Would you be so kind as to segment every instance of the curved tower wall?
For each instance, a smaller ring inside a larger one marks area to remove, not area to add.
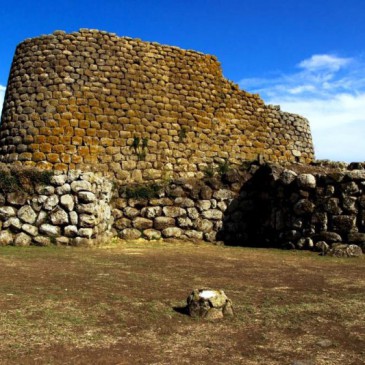
[[[259,96],[245,92],[223,77],[220,65],[214,56],[124,37],[101,31],[81,30],[70,35],[58,30],[51,35],[26,40],[18,46],[12,64],[2,114],[0,136],[0,162],[60,170],[78,169],[96,171],[127,181],[138,181],[160,178],[167,175],[200,177],[207,165],[228,158],[231,164],[241,164],[243,160],[260,158],[274,162],[309,162],[314,158],[312,141],[308,121],[300,116],[281,112],[279,108],[265,105]]]

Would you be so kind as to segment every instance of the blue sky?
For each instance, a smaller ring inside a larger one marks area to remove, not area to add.
[[[25,39],[51,33],[55,30],[75,31],[82,27],[104,30],[116,33],[120,36],[128,36],[216,55],[221,62],[224,75],[247,91],[258,92],[267,103],[280,104],[283,110],[303,115],[310,120],[317,158],[350,161],[365,161],[365,36],[365,0],[359,0],[189,0],[106,0],[102,1],[62,0],[56,2],[19,0],[15,2],[2,2],[0,9],[0,109],[12,59],[17,44]]]

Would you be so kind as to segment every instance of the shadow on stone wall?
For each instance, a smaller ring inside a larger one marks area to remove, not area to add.
[[[330,248],[339,243],[355,244],[365,249],[365,170],[358,167],[324,169],[304,166],[296,172],[277,165],[255,166],[256,171],[251,171],[252,175],[242,186],[238,195],[229,205],[224,213],[222,228],[217,235],[217,239],[228,245],[322,250],[323,247]]]
[[[241,187],[238,197],[233,200],[224,213],[222,229],[217,233],[217,240],[223,241],[226,245],[260,247],[277,247],[277,243],[273,239],[275,236],[275,232],[270,226],[272,211],[272,202],[269,195],[273,181],[270,168],[265,166],[264,167],[254,166],[257,170]]]

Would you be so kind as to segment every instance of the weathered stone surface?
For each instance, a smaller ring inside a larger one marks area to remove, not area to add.
[[[34,38],[21,43],[17,49],[8,85],[2,121],[1,160],[5,162],[20,162],[33,166],[62,171],[51,179],[53,185],[60,186],[66,178],[71,183],[87,181],[97,185],[98,179],[92,180],[89,173],[77,171],[90,169],[116,177],[119,181],[136,182],[164,177],[169,180],[169,174],[184,178],[203,177],[209,166],[217,172],[218,163],[225,182],[239,181],[238,165],[240,161],[259,157],[259,161],[308,162],[313,159],[313,149],[308,122],[298,115],[281,112],[280,108],[265,105],[259,96],[241,91],[223,77],[219,63],[215,58],[192,51],[124,38],[105,32],[83,30],[78,32]],[[170,191],[176,197],[187,193],[189,183],[182,179]],[[216,190],[220,182],[215,178],[208,178],[208,182]],[[201,191],[202,199],[210,199],[206,186]],[[131,147],[135,136],[141,136],[137,147]],[[199,184],[188,191],[196,197]],[[265,118],[265,126],[260,125]]]
[[[205,211],[211,208],[211,201],[209,200],[199,200],[196,205],[199,210],[201,211]]]
[[[47,236],[52,237],[59,236],[61,232],[60,227],[49,224],[47,223],[43,223],[39,228],[39,232],[44,234]]]
[[[363,255],[362,250],[359,246],[353,244],[349,245],[341,244],[337,244],[339,245],[333,245],[333,247],[329,250],[327,254],[331,256],[340,257],[359,257]]]
[[[55,192],[55,188],[53,186],[41,185],[37,185],[35,188],[36,192],[40,195],[44,195],[49,196],[53,195]]]
[[[293,209],[295,213],[295,214],[300,215],[311,213],[314,211],[315,205],[310,201],[306,199],[301,199],[295,204]]]
[[[334,231],[343,232],[347,233],[353,231],[356,227],[356,216],[348,215],[342,215],[338,216],[333,216],[333,227]]]
[[[161,232],[157,230],[153,229],[147,229],[143,231],[143,235],[146,239],[151,240],[157,240],[161,238]]]
[[[55,240],[57,245],[61,245],[62,246],[66,245],[66,246],[70,244],[70,238],[63,236],[59,236],[61,237],[56,237]]]
[[[123,211],[124,215],[129,218],[132,219],[136,217],[140,214],[140,210],[137,209],[132,207],[126,207]]]
[[[348,239],[347,239],[349,243],[359,243],[357,244],[365,243],[365,233],[355,232],[353,233],[348,234]]]
[[[298,186],[304,189],[312,189],[316,187],[316,181],[315,177],[311,174],[300,174],[297,176],[297,180]]]
[[[329,251],[330,247],[325,241],[320,241],[315,244],[315,250],[322,253],[322,254],[326,254]]]
[[[337,233],[335,232],[323,231],[316,235],[316,239],[317,239],[320,241],[324,241],[328,243],[341,242],[342,242],[342,237]]]
[[[67,237],[72,237],[70,238],[76,237],[78,233],[78,229],[76,225],[69,225],[64,228],[64,235]]]
[[[142,217],[149,218],[154,218],[161,215],[162,211],[162,208],[158,206],[154,206],[152,207],[146,207],[142,208],[141,213]]]
[[[13,244],[13,234],[8,230],[3,230],[1,231],[0,232],[0,246],[4,246]]]
[[[149,204],[153,206],[171,206],[175,203],[174,202],[173,200],[169,198],[164,197],[162,198],[156,198],[150,199]]]
[[[348,195],[355,194],[356,194],[359,192],[359,188],[357,184],[353,181],[347,183],[343,183],[341,184],[341,188],[343,192],[344,193]]]
[[[226,316],[233,316],[234,314],[232,303],[230,299],[226,296],[223,290],[215,290],[206,288],[208,289],[196,289],[191,293],[187,299],[187,308],[190,316],[195,317],[199,317],[212,320],[224,318],[222,317]]]
[[[89,228],[81,228],[78,230],[78,234],[80,237],[84,237],[90,239],[93,235],[93,229]]]
[[[282,173],[280,177],[281,181],[284,183],[282,184],[288,185],[290,184],[296,179],[297,175],[294,171],[289,170],[285,169]]]
[[[50,219],[53,225],[58,225],[56,226],[64,225],[69,223],[69,218],[68,213],[64,210],[60,208],[56,208],[50,215]]]
[[[175,199],[174,204],[175,206],[184,207],[182,208],[194,207],[194,201],[191,199],[184,197],[179,197]]]
[[[187,208],[188,217],[194,220],[198,218],[199,217],[199,213],[197,209],[194,207],[192,208]]]
[[[232,199],[234,198],[236,194],[232,191],[227,189],[219,189],[213,193],[213,198],[217,199],[218,200],[223,200]]]
[[[126,218],[118,218],[114,223],[114,227],[118,230],[122,230],[126,228],[131,228],[132,226],[132,221],[130,219]]]
[[[120,232],[120,238],[127,239],[137,239],[141,237],[142,235],[142,233],[138,230],[134,228],[127,228]]]
[[[52,210],[56,207],[59,202],[59,200],[58,196],[54,194],[54,195],[49,196],[43,206],[43,209],[48,211]]]
[[[73,181],[71,184],[71,190],[76,193],[84,190],[85,191],[90,191],[92,190],[92,186],[91,186],[90,182],[89,182],[85,180],[81,180],[77,181]]]
[[[223,215],[222,211],[221,211],[217,209],[210,209],[206,211],[204,211],[202,212],[202,216],[207,219],[216,220],[222,219]]]
[[[137,229],[142,230],[148,229],[153,227],[153,221],[149,219],[141,217],[136,217],[132,222],[132,226]]]
[[[67,180],[67,175],[63,174],[61,175],[53,175],[51,178],[51,183],[57,186],[61,186],[65,184]]]
[[[17,215],[23,222],[31,224],[35,223],[37,216],[36,212],[33,210],[31,206],[27,205],[25,205],[18,210]]]
[[[162,208],[163,212],[167,218],[168,217],[174,218],[186,215],[186,210],[180,207],[172,206],[167,206]]]
[[[208,200],[212,198],[213,194],[213,190],[209,186],[205,185],[201,187],[200,194],[201,199],[206,200]]]
[[[38,214],[35,224],[38,227],[42,224],[46,222],[48,218],[48,213],[44,211],[40,211]]]
[[[218,232],[212,231],[208,233],[203,234],[206,241],[210,242],[214,242],[216,241],[217,233]]]
[[[96,201],[96,195],[94,193],[87,191],[81,191],[78,193],[78,197],[81,202],[87,203],[91,203]]]
[[[174,227],[175,225],[175,219],[171,217],[166,217],[160,216],[162,217],[156,217],[154,220],[154,228],[158,230],[162,230],[169,227]]]
[[[356,206],[357,198],[348,196],[347,196],[343,198],[343,207],[346,212],[347,210],[347,213],[358,213],[358,210]]]
[[[185,229],[193,226],[193,224],[190,218],[186,217],[178,217],[177,220],[177,224],[180,228],[184,228]]]
[[[69,212],[73,211],[75,206],[74,197],[70,194],[65,194],[60,197],[60,202],[63,207]]]
[[[76,209],[76,210],[79,214],[83,213],[90,214],[96,214],[98,207],[96,203],[95,202],[93,203],[77,204]]]
[[[49,246],[51,243],[51,238],[46,236],[37,236],[33,238],[33,241],[36,242],[37,245],[42,246]]]
[[[80,214],[79,217],[79,226],[83,228],[91,228],[96,226],[98,222],[97,223],[97,219],[95,216],[87,214]]]
[[[337,215],[342,213],[342,210],[339,205],[339,199],[337,198],[330,198],[325,202],[324,207],[325,211],[329,213]]]
[[[3,223],[3,228],[10,228],[13,230],[17,231],[21,230],[22,223],[21,222],[19,218],[15,217],[11,217]]]
[[[16,209],[10,206],[2,206],[4,207],[0,207],[0,218],[4,220],[11,218],[9,217],[14,217],[16,214]]]
[[[184,233],[187,237],[193,239],[202,240],[203,238],[203,232],[202,232],[195,230],[185,230]]]
[[[162,232],[162,236],[166,238],[178,238],[182,235],[182,231],[180,228],[176,227],[166,227]]]
[[[60,195],[64,195],[67,194],[71,192],[71,188],[70,184],[67,183],[63,185],[56,188],[56,194],[62,196]]]
[[[207,233],[211,232],[213,228],[213,224],[210,220],[206,219],[202,219],[198,218],[194,223],[194,227],[199,231],[204,232],[202,233]]]
[[[19,233],[15,236],[14,243],[15,246],[28,246],[31,244],[32,240],[32,238],[28,235],[26,233],[20,232],[22,233]]]
[[[24,223],[21,228],[24,232],[33,237],[38,235],[38,228],[35,226],[30,224]]]
[[[77,212],[73,211],[69,213],[69,216],[71,225],[78,225],[79,218]]]
[[[26,193],[24,192],[12,192],[8,194],[7,195],[7,200],[8,204],[17,206],[21,206],[25,205],[28,197]]]

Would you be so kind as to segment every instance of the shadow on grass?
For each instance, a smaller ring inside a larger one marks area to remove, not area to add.
[[[189,313],[188,308],[187,306],[177,306],[173,307],[173,310],[178,313],[183,315],[187,315],[188,317]]]

